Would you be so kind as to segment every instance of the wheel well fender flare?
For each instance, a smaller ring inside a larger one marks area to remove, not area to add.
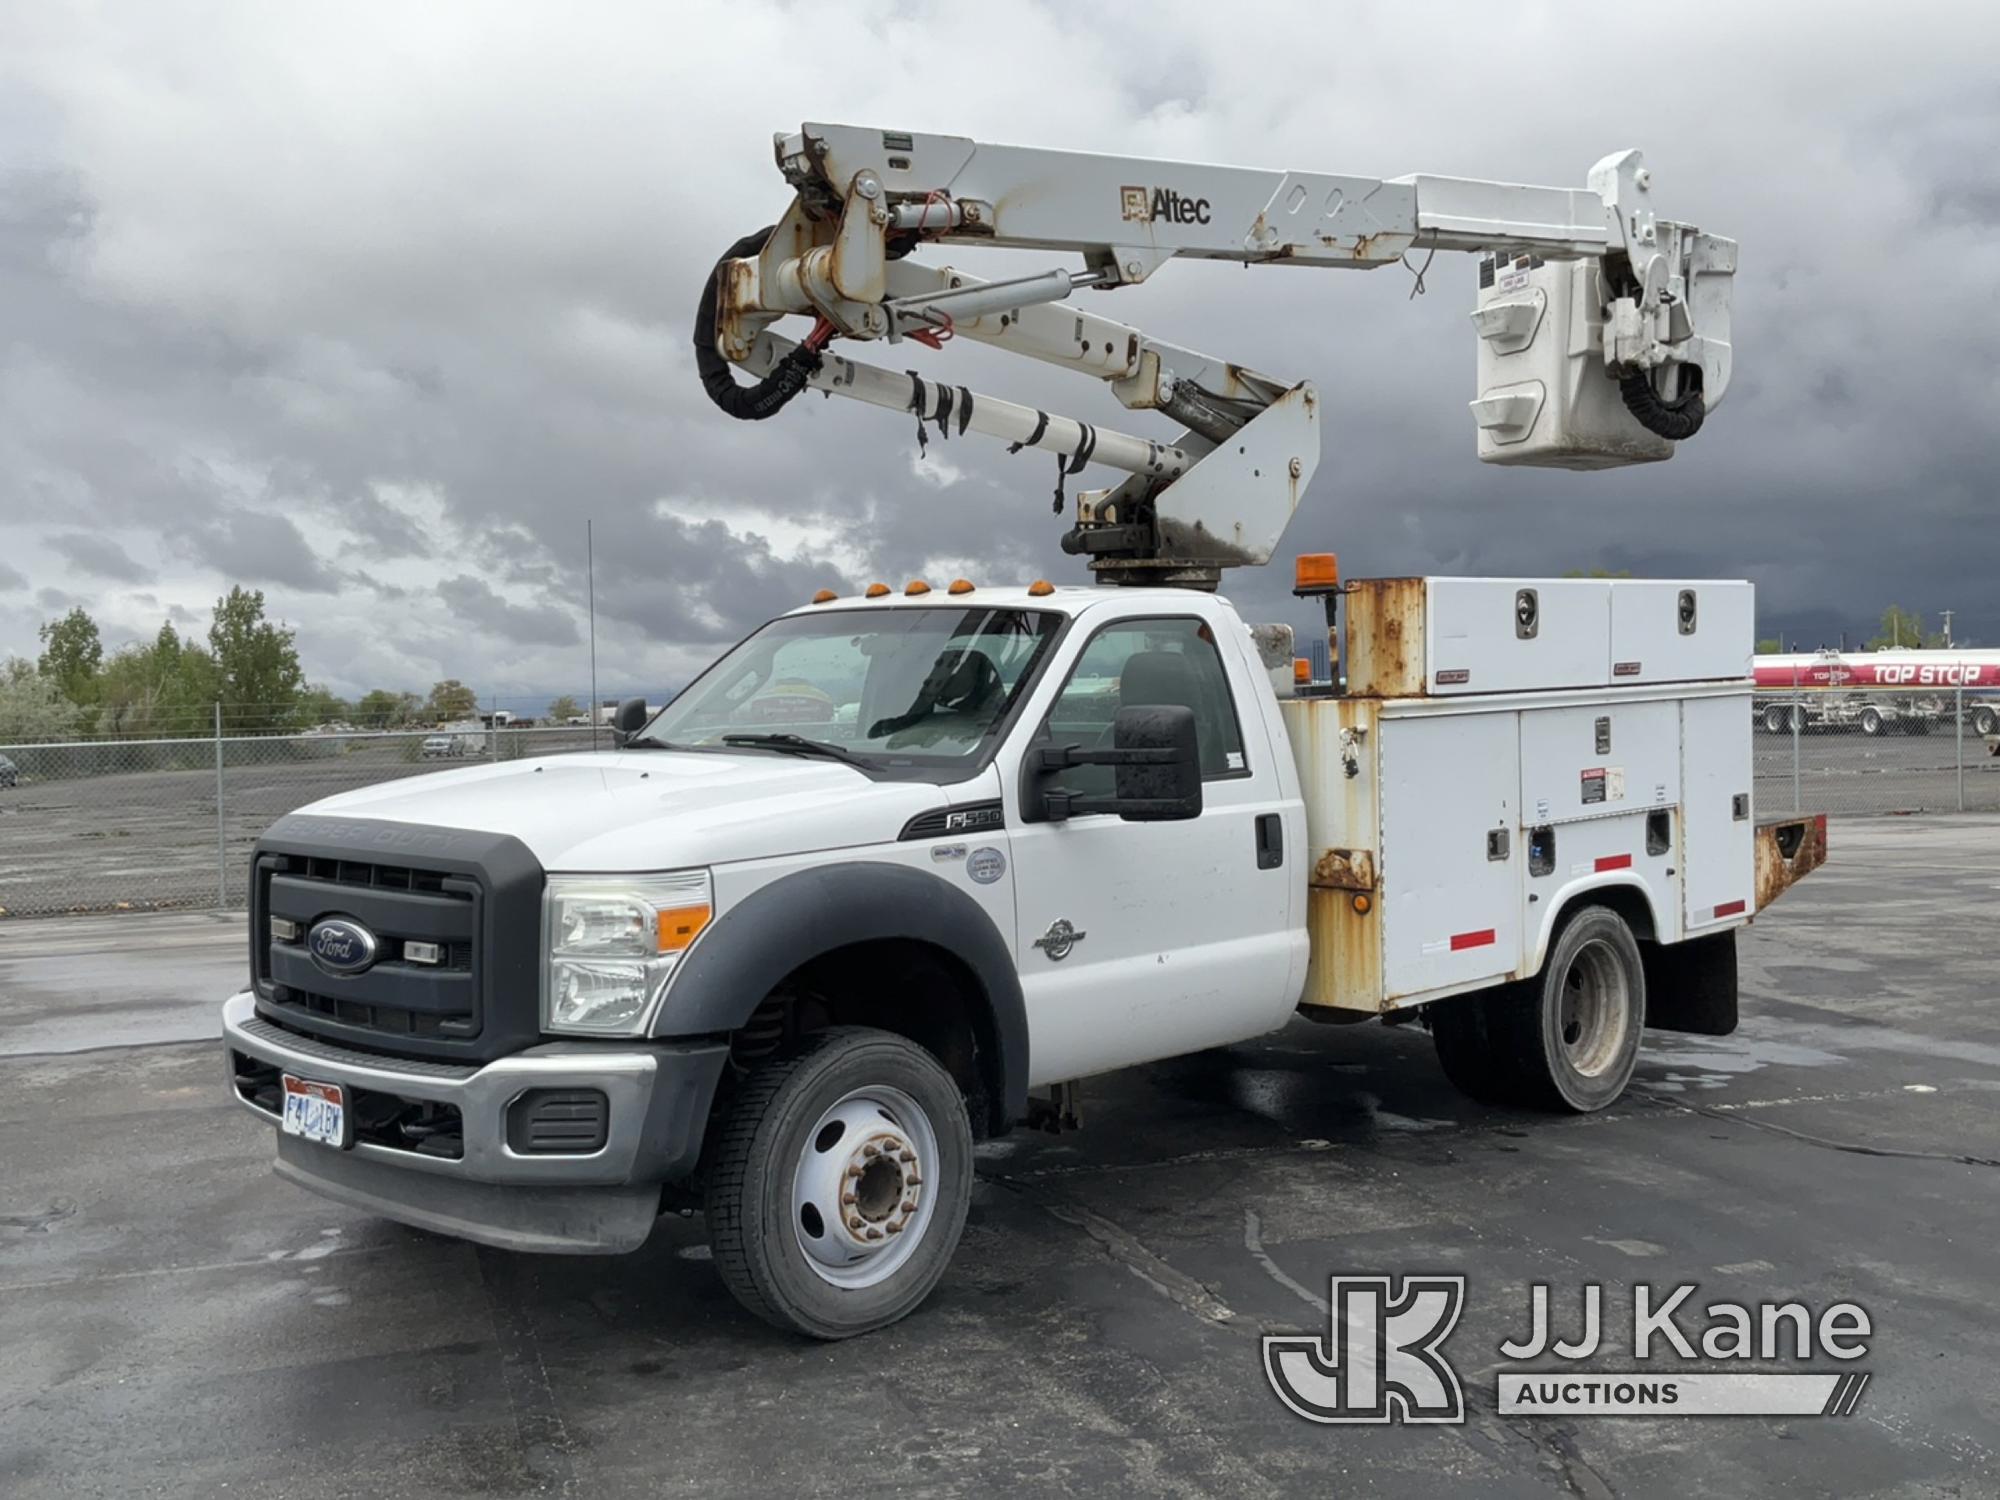
[[[965,966],[980,989],[983,1004],[971,1018],[980,1049],[982,1079],[1001,1125],[1025,1116],[1029,1062],[1029,1037],[1024,1000],[1010,945],[985,910],[968,894],[930,873],[887,862],[864,861],[813,867],[780,877],[726,908],[700,937],[671,977],[653,1030],[656,1036],[718,1035],[736,1031],[785,977],[812,960],[857,943],[895,939],[918,941],[945,951]]]
[[[1670,914],[1662,911],[1655,900],[1655,892],[1635,873],[1629,871],[1579,877],[1551,894],[1537,928],[1528,934],[1523,975],[1530,977],[1541,973],[1563,922],[1583,904],[1600,904],[1610,906],[1634,926],[1634,937],[1643,942],[1657,940],[1661,934],[1674,931]],[[1633,925],[1630,920],[1633,911],[1644,912],[1646,925]]]

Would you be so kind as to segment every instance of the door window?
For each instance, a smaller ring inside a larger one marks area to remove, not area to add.
[[[1181,705],[1194,712],[1203,779],[1211,780],[1248,775],[1240,729],[1213,632],[1206,622],[1193,618],[1150,618],[1121,621],[1103,628],[1086,646],[1045,721],[1040,743],[1110,749],[1116,712],[1120,707]],[[1107,766],[1070,767],[1044,784],[1082,796],[1108,796],[1114,792],[1114,770]]]

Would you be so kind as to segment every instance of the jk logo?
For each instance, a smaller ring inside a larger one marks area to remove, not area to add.
[[[1458,1423],[1464,1420],[1464,1398],[1456,1373],[1438,1350],[1462,1314],[1466,1285],[1464,1276],[1407,1276],[1397,1295],[1388,1276],[1334,1277],[1330,1289],[1331,1326],[1327,1335],[1267,1335],[1262,1339],[1266,1374],[1280,1400],[1297,1415],[1318,1423]]]

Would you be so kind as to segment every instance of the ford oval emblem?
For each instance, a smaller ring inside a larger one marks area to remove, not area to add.
[[[367,928],[349,918],[329,917],[316,922],[309,931],[306,945],[313,962],[328,973],[339,975],[354,975],[366,970],[376,959],[379,947],[377,939]]]

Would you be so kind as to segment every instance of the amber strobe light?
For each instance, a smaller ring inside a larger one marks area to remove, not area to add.
[[[1335,553],[1298,554],[1295,565],[1295,594],[1321,593],[1337,589],[1339,585],[1338,561]]]
[[[1311,677],[1311,664],[1309,659],[1305,657],[1295,657],[1293,661],[1293,680],[1296,685],[1305,685],[1310,683]]]

